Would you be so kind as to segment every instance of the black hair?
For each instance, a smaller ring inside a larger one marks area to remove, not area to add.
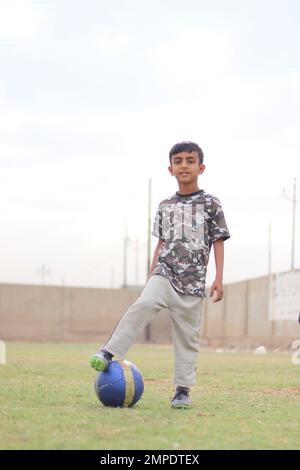
[[[171,165],[172,163],[172,156],[178,154],[182,152],[186,152],[190,153],[195,150],[198,154],[199,160],[199,164],[203,164],[204,155],[202,150],[196,143],[189,141],[184,141],[174,145],[171,149],[169,153],[169,160]]]

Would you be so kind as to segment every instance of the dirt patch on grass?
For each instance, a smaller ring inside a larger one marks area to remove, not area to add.
[[[200,412],[201,413],[197,413],[197,416],[200,417],[215,417],[215,414],[212,414]]]
[[[166,384],[170,385],[170,380],[168,379],[157,379],[147,378],[149,379],[144,379],[144,382],[148,384]]]
[[[287,387],[289,388],[277,389],[268,389],[262,390],[262,393],[267,395],[276,396],[300,396],[300,387]]]

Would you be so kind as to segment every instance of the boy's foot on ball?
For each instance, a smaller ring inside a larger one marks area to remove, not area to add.
[[[191,407],[191,400],[189,396],[189,388],[183,387],[177,387],[176,390],[175,394],[172,400],[171,405],[172,408],[180,409],[181,408],[186,409]]]
[[[97,371],[105,371],[112,360],[113,355],[104,349],[101,349],[101,350],[91,357],[90,362],[92,367]]]

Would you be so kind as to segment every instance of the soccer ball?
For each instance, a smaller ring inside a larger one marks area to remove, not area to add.
[[[138,368],[132,363],[123,359],[122,361],[112,361],[105,371],[97,373],[94,386],[97,397],[105,406],[118,407],[130,407],[136,404],[143,394],[144,386],[142,375]]]

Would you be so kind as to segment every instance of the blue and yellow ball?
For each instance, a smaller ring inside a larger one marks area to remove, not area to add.
[[[142,375],[138,368],[132,363],[123,359],[122,361],[112,361],[105,371],[97,373],[94,386],[96,394],[101,403],[106,406],[117,407],[130,407],[136,404],[143,394],[144,388],[144,384]]]

